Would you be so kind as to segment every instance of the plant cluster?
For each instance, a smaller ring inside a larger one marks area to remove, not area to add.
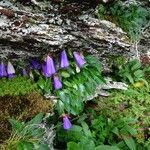
[[[103,83],[103,79],[101,75],[101,65],[98,60],[91,56],[86,56],[84,61],[86,62],[82,68],[77,64],[77,66],[72,57],[70,54],[70,66],[64,69],[63,68],[57,71],[57,75],[58,73],[60,77],[61,75],[61,81],[63,85],[61,83],[61,90],[53,90],[52,85],[51,83],[50,85],[51,80],[46,78],[40,78],[38,82],[38,84],[41,90],[45,93],[51,94],[55,94],[59,99],[57,105],[57,109],[60,114],[62,114],[66,112],[76,115],[83,111],[84,101],[86,101],[88,96],[92,94],[95,90],[97,85]]]
[[[94,57],[92,56],[88,56],[84,57],[81,53],[77,52],[72,52],[74,53],[68,52],[67,54],[65,50],[60,53],[60,59],[57,59],[49,55],[45,58],[42,64],[38,61],[34,59],[31,61],[30,65],[30,69],[29,73],[24,67],[22,71],[23,76],[28,76],[34,80],[36,85],[42,93],[43,94],[47,94],[51,96],[55,95],[58,99],[59,97],[56,107],[57,111],[58,109],[59,114],[65,114],[66,112],[70,114],[76,115],[82,112],[84,107],[84,103],[88,98],[88,97],[94,93],[97,85],[102,83],[104,82],[103,78],[101,74],[101,65],[99,61]],[[4,78],[7,77],[12,80],[8,80],[7,85],[11,82],[15,81],[15,77],[16,73],[14,66],[9,62],[7,66],[2,62],[1,61],[0,70],[0,77]],[[22,91],[24,91],[21,87],[20,90],[14,88],[17,92]],[[30,86],[27,86],[28,81],[25,85],[28,90]],[[2,79],[1,81],[7,81],[6,79]],[[11,92],[11,90],[8,90],[8,93]],[[6,95],[6,92],[2,93]],[[19,85],[15,88],[20,87]],[[21,83],[23,84],[25,81]],[[24,88],[24,84],[22,87]],[[13,89],[12,92],[14,92]],[[54,61],[57,60],[59,61]]]
[[[38,149],[42,150],[47,150],[49,149],[48,145],[49,144],[45,142],[43,137],[44,137],[46,130],[46,129],[41,126],[43,125],[39,125],[42,123],[43,117],[44,117],[42,113],[40,113],[31,120],[25,123],[26,122],[21,122],[17,120],[13,119],[9,119],[10,124],[11,122],[12,128],[12,132],[10,137],[5,143],[0,146],[1,150],[25,150],[25,149],[29,150]]]
[[[58,101],[57,110],[59,114],[55,113],[55,115],[48,118],[47,123],[56,125],[56,137],[54,146],[59,149],[63,147],[69,150],[79,149],[80,150],[137,150],[149,150],[150,142],[148,139],[149,135],[149,108],[146,107],[149,105],[149,81],[147,77],[149,76],[149,65],[143,69],[141,65],[137,60],[121,63],[115,73],[115,77],[119,77],[119,79],[132,84],[128,90],[119,92],[114,90],[111,96],[107,98],[98,97],[96,103],[88,102],[86,104],[85,110],[83,105],[89,95],[94,92],[97,84],[104,82],[101,76],[101,65],[94,57],[90,56],[82,57],[83,66],[79,66],[74,56],[72,54],[62,51],[60,59],[60,68],[55,70],[55,64],[51,56],[47,56],[45,60],[43,70],[41,70],[41,65],[32,62],[32,67],[37,69],[32,71],[34,81],[35,81],[40,90],[43,94],[48,94],[58,96]],[[31,149],[47,149],[49,144],[42,140],[44,139],[45,130],[38,125],[42,122],[35,123],[31,121],[26,123],[22,123],[14,120],[9,120],[13,128],[12,136],[1,146],[8,149],[26,148]],[[137,88],[138,81],[145,81],[147,82],[147,87]],[[63,122],[58,122],[58,118],[60,114],[63,114],[62,118]],[[58,77],[59,81],[54,82],[54,77]],[[41,121],[44,115],[39,114]],[[71,116],[65,114],[66,112],[74,115]],[[123,61],[121,58],[116,64]],[[14,78],[7,81],[12,81],[18,78]],[[93,106],[88,104],[95,104]],[[32,129],[30,131],[30,124]],[[81,55],[78,55],[80,59]],[[78,114],[78,116],[72,116]]]
[[[119,26],[125,31],[126,31],[131,40],[135,40],[138,39],[141,32],[143,26],[145,26],[148,21],[147,16],[148,18],[148,10],[147,10],[143,7],[135,4],[131,4],[128,6],[124,5],[122,1],[118,0],[118,1],[113,3],[109,5],[106,5],[100,4],[98,10],[98,17],[101,18],[109,20],[113,22]]]
[[[148,142],[149,132],[149,126],[150,122],[149,113],[148,113],[150,110],[148,106],[150,102],[149,99],[149,88],[145,87],[140,88],[130,87],[129,88],[129,89],[125,91],[113,91],[111,97],[105,98],[99,98],[98,105],[96,109],[96,110],[100,111],[100,114],[104,116],[106,117],[104,118],[113,118],[111,119],[116,120],[119,118],[123,118],[128,119],[133,118],[138,121],[136,123],[131,126],[136,129],[137,129],[138,135],[136,136],[135,137],[138,143],[141,143],[145,145],[150,145],[149,140]]]
[[[135,85],[133,86],[136,87],[141,87],[145,85],[148,87],[148,82],[146,81],[146,77],[148,80],[147,76],[148,78],[149,70],[149,66],[142,66],[141,62],[139,60],[135,59],[136,60],[132,60],[127,62],[123,62],[121,61],[122,63],[121,64],[117,62],[113,64],[115,65],[112,67],[116,68],[113,70],[115,78],[118,80],[120,80],[129,84]]]
[[[149,77],[148,79],[149,73],[149,66],[142,67],[138,60],[134,60],[118,65],[118,70],[115,74],[119,79],[127,82],[128,83],[132,83],[128,90],[124,91],[115,91],[117,90],[112,91],[112,95],[110,97],[106,98],[99,97],[93,107],[91,104],[92,109],[88,110],[86,105],[86,110],[84,110],[84,114],[80,115],[77,120],[72,120],[73,125],[71,129],[67,132],[62,129],[62,127],[58,126],[57,133],[56,141],[56,145],[60,145],[64,147],[66,146],[68,150],[78,149],[81,150],[91,149],[92,150],[103,150],[107,149],[114,150],[148,150],[150,147],[149,134],[150,136],[149,127],[150,122],[149,115],[149,108],[147,107],[150,103],[149,98]],[[148,86],[141,85],[141,82],[136,81],[142,81]]]
[[[31,119],[36,115],[41,112],[45,113],[49,113],[53,111],[53,102],[44,98],[39,92],[32,92],[30,91],[28,95],[27,93],[24,95],[21,94],[17,95],[6,95],[2,97],[0,97],[0,135],[0,144],[2,141],[2,143],[7,139],[9,138],[11,130],[10,125],[9,121],[7,120],[13,117],[13,118],[18,119],[22,121],[25,121]]]
[[[75,121],[74,120],[74,124],[71,129],[66,132],[59,126],[58,125],[57,131],[57,135],[56,139],[58,143],[55,144],[63,146],[62,145],[67,147],[67,150],[72,150],[76,149],[83,150],[107,150],[105,149],[112,150],[141,150],[139,149],[147,150],[147,146],[138,143],[135,137],[138,136],[138,132],[136,128],[133,126],[137,123],[137,119],[123,118],[119,119],[107,118],[98,112],[93,110],[86,110],[86,113],[85,113],[79,117],[80,118]]]

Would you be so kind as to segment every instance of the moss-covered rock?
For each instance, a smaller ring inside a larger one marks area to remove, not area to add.
[[[10,95],[0,96],[0,136],[0,143],[7,139],[9,136],[11,132],[10,124],[8,123],[8,119],[13,117],[17,119],[25,121],[30,119],[34,117],[36,115],[41,112],[47,113],[52,111],[53,106],[52,101],[48,100],[47,100],[37,92],[35,91],[33,91],[28,94],[22,95]]]

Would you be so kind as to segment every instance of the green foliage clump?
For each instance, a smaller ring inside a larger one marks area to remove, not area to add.
[[[89,56],[85,58],[87,62],[87,65],[78,73],[73,72],[75,74],[67,78],[64,78],[63,82],[64,84],[64,88],[60,91],[57,92],[57,95],[60,99],[60,101],[58,101],[58,109],[62,114],[64,110],[68,112],[69,113],[76,115],[82,112],[83,111],[84,103],[88,98],[88,96],[92,95],[95,91],[98,84],[102,84],[104,82],[102,77],[101,74],[101,66],[98,60],[91,56]]]
[[[106,149],[111,150],[133,150],[140,149],[141,147],[145,150],[147,148],[140,145],[142,144],[138,144],[135,138],[138,134],[137,129],[133,128],[135,127],[132,125],[137,123],[137,119],[123,118],[119,118],[115,120],[114,120],[110,118],[106,118],[99,113],[95,111],[91,110],[92,111],[88,110],[87,113],[88,114],[84,114],[77,120],[76,125],[72,125],[74,126],[68,131],[67,132],[60,128],[57,129],[57,141],[64,143],[67,143],[67,150],[79,149],[80,150],[102,150]]]
[[[56,139],[58,143],[56,144],[66,146],[68,150],[78,149],[81,150],[89,150],[87,149],[96,150],[110,149],[117,150],[149,150],[150,142],[148,138],[150,133],[149,128],[150,121],[149,112],[150,111],[149,107],[150,103],[149,98],[150,88],[144,87],[140,88],[136,88],[131,85],[128,90],[124,91],[113,90],[110,97],[99,97],[94,103],[88,102],[85,109],[83,114],[72,120],[73,126],[68,132],[64,131],[62,127],[58,126],[56,131],[57,135]],[[150,85],[148,79],[148,86]]]
[[[86,56],[85,58],[86,62],[87,62],[83,68],[77,68],[75,63],[74,61],[70,61],[70,65],[71,64],[69,68],[65,70],[59,70],[58,74],[62,77],[63,88],[59,90],[55,91],[56,90],[52,90],[52,86],[51,79],[45,79],[41,77],[37,84],[39,84],[38,85],[43,93],[48,93],[56,96],[59,98],[57,104],[56,108],[60,114],[62,114],[66,112],[71,114],[76,115],[82,112],[84,107],[84,102],[89,98],[87,97],[93,94],[94,94],[95,90],[97,85],[100,84],[105,83],[101,74],[102,68],[100,63],[95,57],[91,56]]]
[[[14,96],[6,95],[2,97],[0,97],[0,136],[0,143],[3,143],[10,135],[11,130],[10,128],[10,124],[8,121],[8,119],[13,117],[17,119],[25,121],[30,119],[34,117],[36,115],[41,112],[45,113],[50,112],[52,112],[53,106],[53,105],[52,101],[45,99],[40,94],[36,92],[34,92],[24,95],[20,95]]]
[[[109,5],[104,5],[100,4],[99,6],[98,13],[98,17],[101,18],[109,20],[115,23],[119,26],[125,31],[126,31],[131,40],[137,40],[141,32],[142,27],[148,22],[147,15],[148,17],[148,10],[147,10],[143,7],[135,4],[131,4],[128,6],[124,5],[120,0],[118,1],[113,3]]]
[[[119,118],[124,118],[128,119],[133,118],[137,120],[136,124],[133,125],[134,128],[136,128],[138,133],[137,136],[135,136],[138,143],[143,143],[144,145],[148,144],[150,145],[149,141],[145,139],[147,138],[144,137],[148,137],[149,133],[149,129],[148,127],[150,123],[149,111],[150,111],[149,107],[146,107],[150,105],[150,97],[149,99],[150,88],[145,87],[139,88],[129,87],[129,89],[125,91],[113,91],[111,97],[105,98],[99,98],[98,107],[96,108],[101,114],[107,118],[111,118],[114,120],[118,119]]]
[[[150,70],[149,66],[144,66],[143,64],[143,67],[140,61],[136,59],[128,61],[126,61],[123,59],[115,59],[117,60],[113,60],[112,70],[113,70],[112,76],[118,81],[122,81],[128,83],[126,84],[131,84],[135,87],[140,87],[147,86],[147,88],[149,87],[148,84],[147,79],[149,78]]]
[[[10,137],[4,144],[0,146],[1,150],[23,150],[28,149],[26,150],[41,149],[47,150],[49,149],[47,145],[43,140],[43,137],[45,133],[45,129],[40,126],[40,122],[41,123],[43,119],[43,115],[44,114],[40,113],[31,120],[25,123],[26,122],[21,122],[17,120],[13,119],[9,119],[9,123],[10,122],[12,126],[12,130],[13,130]]]
[[[36,84],[34,84],[31,80],[24,77],[23,77],[20,76],[16,77],[12,79],[5,79],[7,78],[0,79],[0,96],[10,95],[11,96],[20,95],[24,95],[29,93],[35,90],[36,90]]]
[[[134,60],[130,61],[126,63],[121,66],[120,66],[118,74],[122,79],[124,81],[132,84],[137,81],[142,81],[140,80],[144,81],[144,71],[142,70],[142,66],[140,62],[137,60]]]

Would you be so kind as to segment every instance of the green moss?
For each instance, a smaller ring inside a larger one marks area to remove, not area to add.
[[[0,96],[9,95],[24,95],[32,91],[37,89],[36,84],[31,81],[32,80],[25,77],[23,77],[19,76],[21,77],[16,77],[12,79],[5,79],[7,78],[0,79]]]

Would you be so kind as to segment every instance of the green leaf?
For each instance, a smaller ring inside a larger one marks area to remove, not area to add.
[[[62,77],[66,78],[70,77],[70,74],[66,71],[62,71],[61,74]]]
[[[118,147],[114,146],[102,145],[99,146],[94,149],[97,150],[120,150]]]
[[[21,141],[21,142],[17,144],[16,148],[18,149],[16,150],[33,150],[33,144],[30,143],[25,141]]]
[[[119,131],[117,127],[116,127],[111,131],[114,133],[118,136],[119,136]]]
[[[85,122],[82,122],[81,124],[83,128],[84,134],[88,137],[92,137],[92,134],[88,126]]]
[[[144,76],[144,74],[142,70],[138,70],[134,72],[135,77],[140,78]]]
[[[132,71],[139,69],[141,67],[141,63],[137,60],[133,62],[136,64],[133,64],[133,66],[131,68]]]
[[[134,83],[134,81],[130,73],[126,72],[125,71],[124,75],[129,81],[130,83]]]
[[[86,150],[94,150],[95,149],[95,145],[94,142],[87,137],[83,137],[81,141],[80,143],[79,141],[79,145],[81,149]]]
[[[73,142],[69,142],[68,144],[67,142],[67,150],[84,150],[82,149],[81,149],[79,145],[77,143]]]
[[[44,114],[42,113],[40,113],[33,118],[33,119],[28,122],[27,121],[27,125],[36,124],[40,124],[42,122]]]
[[[79,91],[81,96],[84,96],[85,88],[83,84],[79,84],[78,87],[79,87]]]
[[[65,81],[63,82],[64,84],[65,85],[69,87],[72,87],[72,84],[68,81]]]
[[[125,128],[130,134],[134,136],[138,134],[136,129],[135,129],[132,127],[128,125],[126,125]]]
[[[64,112],[65,107],[63,102],[60,100],[58,100],[57,103],[57,109],[59,113],[59,114],[63,114]]]
[[[17,120],[13,119],[9,119],[9,121],[11,124],[13,130],[18,133],[23,129],[25,125],[21,122]]]
[[[65,93],[64,91],[60,91],[59,90],[58,95],[62,102],[65,102],[66,98]]]
[[[44,144],[40,144],[38,149],[36,150],[50,150],[48,146],[49,145]]]
[[[123,139],[126,144],[130,150],[136,150],[136,145],[134,140],[132,139],[134,138],[128,137],[123,136]]]
[[[71,129],[70,130],[70,131],[81,132],[82,132],[82,127],[81,127],[77,125],[73,125]]]
[[[43,89],[44,87],[45,81],[41,76],[37,82],[38,86],[41,86],[39,87]]]

